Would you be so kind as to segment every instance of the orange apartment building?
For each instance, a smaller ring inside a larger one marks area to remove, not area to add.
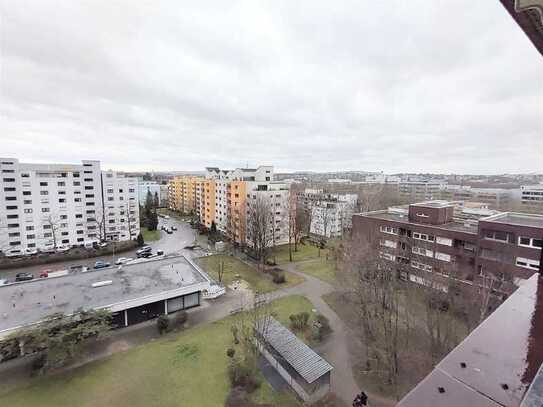
[[[198,202],[199,198],[198,194],[201,183],[205,179],[200,177],[186,176],[175,177],[169,184],[169,209],[177,211],[186,214],[197,214],[199,207]]]
[[[246,237],[246,232],[245,228],[246,222],[246,205],[247,185],[247,181],[233,181],[228,184],[227,191],[228,217],[227,234],[232,241],[239,244],[245,243]]]

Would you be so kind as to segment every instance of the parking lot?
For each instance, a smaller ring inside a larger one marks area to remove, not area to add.
[[[187,257],[197,257],[203,255],[202,250],[183,250],[185,246],[190,245],[194,242],[196,234],[195,230],[191,228],[189,224],[172,218],[167,219],[159,218],[159,227],[161,238],[156,241],[146,242],[146,244],[152,247],[153,253],[160,249],[166,254],[177,253],[185,255]],[[92,268],[97,260],[102,260],[114,264],[115,260],[121,257],[136,258],[136,249],[117,254],[78,260],[72,260],[64,262],[51,263],[42,265],[32,266],[0,271],[0,279],[7,279],[13,282],[17,273],[32,273],[36,279],[42,271],[47,270],[55,271],[68,269],[72,265],[82,265]],[[160,230],[162,225],[174,226],[178,229],[171,234]]]

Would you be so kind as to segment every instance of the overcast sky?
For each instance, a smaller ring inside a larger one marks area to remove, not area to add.
[[[277,170],[366,170],[392,172],[451,172],[466,173],[543,172],[543,58],[497,0],[343,1],[164,1],[0,0],[1,52],[0,155],[32,162],[78,162],[82,159],[100,159],[104,167],[122,170],[201,170],[205,166],[230,167],[263,164],[274,164]]]

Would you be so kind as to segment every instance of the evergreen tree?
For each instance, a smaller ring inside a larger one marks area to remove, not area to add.
[[[154,200],[153,204],[155,209],[159,207],[159,197],[158,192],[155,192],[154,196]]]
[[[141,233],[139,233],[137,237],[137,243],[138,247],[142,247],[145,244],[144,239]]]

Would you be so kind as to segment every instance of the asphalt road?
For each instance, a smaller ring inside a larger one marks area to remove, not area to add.
[[[196,236],[196,230],[192,229],[189,224],[172,218],[168,219],[159,218],[159,229],[162,224],[166,224],[170,226],[177,226],[178,230],[170,234],[160,230],[161,237],[160,240],[148,242],[145,244],[152,247],[154,252],[157,250],[163,250],[165,254],[178,253],[185,255],[187,257],[201,256],[203,252],[199,251],[184,250],[183,247],[192,244]],[[119,254],[110,255],[93,258],[52,263],[41,265],[18,268],[10,270],[0,270],[0,278],[6,278],[13,281],[17,273],[26,272],[34,273],[35,278],[39,276],[40,272],[44,270],[49,270],[54,271],[67,269],[70,265],[84,265],[92,268],[96,260],[103,260],[112,263],[120,257],[127,257],[136,258],[136,249],[130,251],[126,251]]]

